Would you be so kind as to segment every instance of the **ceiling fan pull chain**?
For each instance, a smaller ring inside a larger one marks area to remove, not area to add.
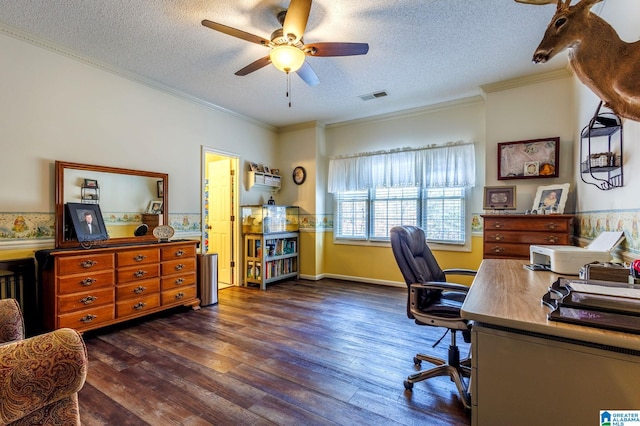
[[[286,95],[289,101],[288,104],[289,108],[291,108],[291,89],[290,76],[290,72],[286,72],[287,78],[287,90]]]

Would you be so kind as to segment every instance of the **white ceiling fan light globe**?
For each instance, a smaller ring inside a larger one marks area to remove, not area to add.
[[[272,49],[270,53],[270,59],[274,66],[281,71],[288,73],[297,71],[304,64],[305,58],[305,53],[300,49],[294,46],[288,45],[283,45],[281,46],[277,46]]]

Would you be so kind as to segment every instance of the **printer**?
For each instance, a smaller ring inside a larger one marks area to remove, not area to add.
[[[530,261],[532,264],[543,265],[547,267],[552,271],[561,274],[574,275],[578,275],[581,268],[586,264],[594,262],[609,262],[611,259],[611,251],[625,239],[622,231],[618,232],[603,232],[585,248],[579,247],[559,245],[530,245]]]

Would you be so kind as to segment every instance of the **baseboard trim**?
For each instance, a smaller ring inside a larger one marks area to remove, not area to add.
[[[406,286],[405,282],[400,282],[385,280],[374,279],[365,277],[350,276],[335,274],[304,275],[302,273],[300,276],[301,279],[317,281],[326,278],[358,282],[363,283],[372,284],[395,287],[405,288]]]

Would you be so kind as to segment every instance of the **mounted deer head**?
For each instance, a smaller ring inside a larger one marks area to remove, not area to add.
[[[544,36],[533,56],[533,63],[544,63],[566,48],[569,49],[569,62],[577,77],[599,97],[604,101],[605,105],[619,116],[640,122],[640,40],[630,44],[621,40],[614,29],[604,20],[590,11],[591,6],[603,0],[582,0],[571,7],[571,0],[557,0],[557,10],[545,32]],[[522,3],[537,4],[553,4],[554,0],[515,0]]]

